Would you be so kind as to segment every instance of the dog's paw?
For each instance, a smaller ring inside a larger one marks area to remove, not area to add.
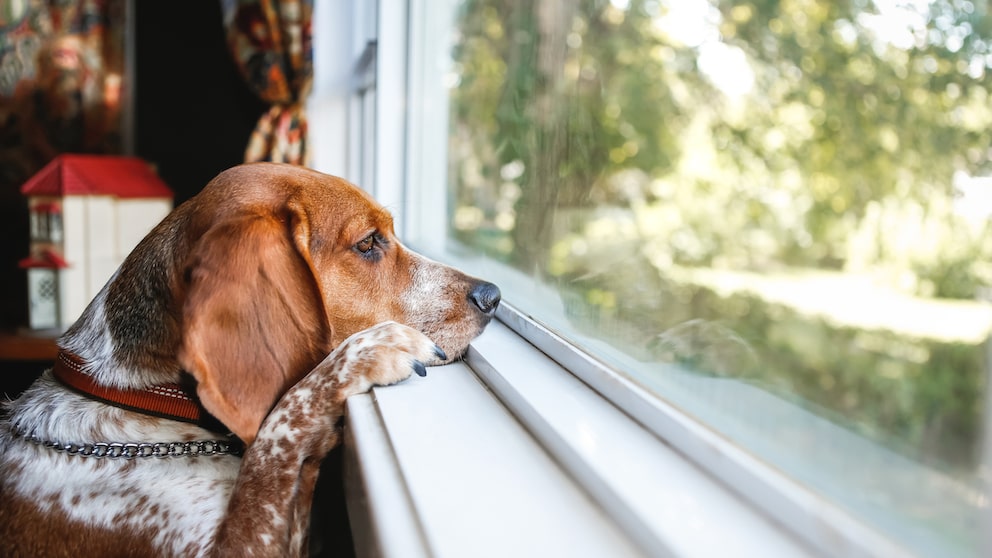
[[[426,375],[426,363],[439,362],[446,359],[444,352],[430,339],[416,329],[390,321],[381,323],[352,335],[333,351],[318,368],[329,368],[336,379],[341,397],[346,397],[356,393],[361,393],[376,385],[383,386],[406,380],[411,374]]]
[[[414,373],[426,376],[426,363],[443,362],[446,358],[443,351],[430,339],[415,329],[393,322],[384,322],[350,336],[299,382],[286,392],[264,421],[255,444],[261,447],[273,447],[281,440],[288,437],[305,444],[311,454],[323,456],[337,443],[338,435],[334,425],[344,412],[344,403],[349,396],[368,391],[373,385],[389,385],[405,380]]]

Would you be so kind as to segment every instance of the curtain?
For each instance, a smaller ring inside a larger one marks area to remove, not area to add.
[[[236,64],[249,86],[272,107],[259,119],[245,152],[245,161],[269,161],[308,165],[307,134],[307,122],[304,105],[312,80],[312,44],[311,40],[312,0],[221,0],[224,16],[227,42]]]

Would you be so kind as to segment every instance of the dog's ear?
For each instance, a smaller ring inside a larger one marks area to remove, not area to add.
[[[281,395],[325,356],[330,334],[307,247],[308,227],[305,212],[290,210],[284,215],[247,215],[215,224],[194,245],[185,271],[186,295],[182,309],[182,342],[178,362],[198,380],[197,392],[203,406],[247,444],[253,441],[261,423]]]

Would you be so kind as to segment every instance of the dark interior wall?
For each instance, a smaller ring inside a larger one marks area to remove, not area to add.
[[[190,0],[134,1],[136,16],[136,67],[135,146],[137,155],[157,165],[159,174],[174,191],[177,205],[196,194],[208,181],[221,171],[242,162],[244,150],[255,123],[266,107],[245,84],[230,56],[224,38],[219,1]]]

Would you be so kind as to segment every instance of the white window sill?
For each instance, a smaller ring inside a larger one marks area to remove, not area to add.
[[[495,321],[471,348],[464,362],[429,370],[427,375],[348,400],[345,453],[349,513],[359,556],[419,556],[669,556],[802,556],[814,554],[780,527],[597,394],[503,324]]]

